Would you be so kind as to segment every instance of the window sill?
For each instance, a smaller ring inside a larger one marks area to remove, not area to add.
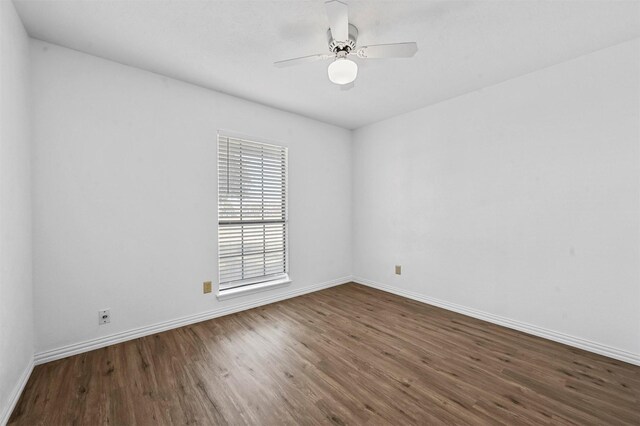
[[[285,286],[292,282],[290,278],[286,277],[281,279],[259,283],[245,286],[237,288],[218,291],[216,298],[219,300],[224,300],[247,295]]]

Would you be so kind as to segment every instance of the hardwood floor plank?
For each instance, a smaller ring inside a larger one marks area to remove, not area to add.
[[[356,284],[347,284],[231,315],[134,340],[35,367],[10,420],[11,425],[158,425],[181,424],[222,425],[255,424],[267,425],[430,424],[640,424],[640,367],[611,359]]]

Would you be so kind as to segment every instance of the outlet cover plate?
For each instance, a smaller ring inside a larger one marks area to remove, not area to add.
[[[103,325],[109,323],[110,323],[110,309],[106,309],[104,310],[100,310],[99,313],[99,325]]]
[[[397,275],[401,275],[401,265],[395,265],[395,274]]]
[[[203,282],[203,292],[204,294],[211,293],[212,291],[212,282],[210,281],[206,281],[208,282]]]

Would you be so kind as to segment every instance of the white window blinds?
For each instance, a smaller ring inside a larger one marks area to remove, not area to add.
[[[287,248],[287,149],[283,147],[218,134],[218,219],[219,275],[220,291],[251,284],[286,278],[288,269]]]

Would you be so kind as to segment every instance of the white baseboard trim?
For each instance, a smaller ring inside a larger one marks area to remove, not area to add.
[[[0,425],[4,426],[7,424],[10,417],[22,393],[33,370],[34,366],[34,360],[32,357],[24,370],[12,392],[10,395],[10,398],[7,405],[4,409],[0,418]]]
[[[561,343],[632,364],[640,365],[640,355],[584,339],[572,336],[562,333],[493,314],[436,299],[414,292],[408,291],[360,277],[353,277],[354,282],[424,303],[496,324],[502,326]]]
[[[271,296],[266,296],[260,299],[224,307],[155,324],[141,327],[65,346],[35,354],[35,366],[40,364],[75,355],[130,340],[200,322],[230,314],[276,302],[350,282],[353,277],[348,276]]]

